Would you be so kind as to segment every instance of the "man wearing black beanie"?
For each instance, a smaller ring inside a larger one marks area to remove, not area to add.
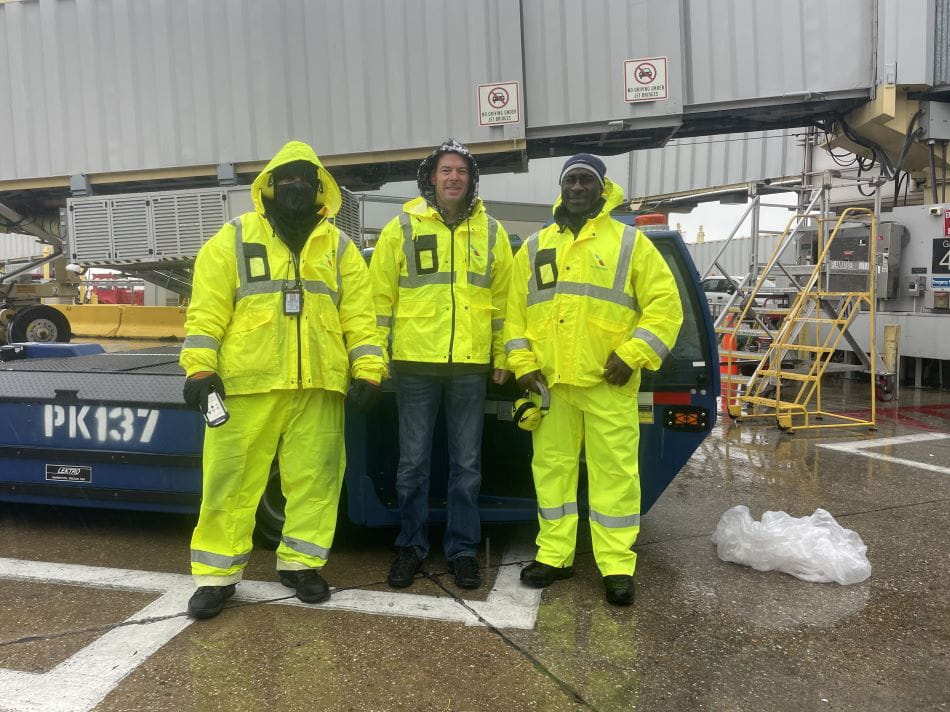
[[[637,401],[641,369],[657,370],[674,345],[682,320],[682,306],[674,278],[663,257],[643,233],[612,218],[610,212],[624,200],[621,188],[606,177],[603,160],[585,153],[568,158],[560,174],[561,196],[554,204],[554,223],[528,238],[514,259],[505,328],[505,344],[509,365],[521,387],[538,394],[545,385],[550,397],[549,410],[533,433],[532,467],[538,503],[537,559],[521,570],[522,583],[540,589],[573,575],[578,517],[577,489],[580,451],[584,446],[588,470],[590,527],[595,560],[602,576],[607,600],[614,605],[630,605],[634,600],[635,541],[641,524],[638,458],[639,427]]]

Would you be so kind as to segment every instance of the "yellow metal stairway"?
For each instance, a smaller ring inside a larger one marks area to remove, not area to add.
[[[870,238],[866,283],[860,291],[828,291],[827,286],[827,267],[830,248],[843,225],[864,222],[869,225],[869,235],[876,235],[876,216],[874,211],[864,208],[848,208],[841,213],[827,239],[822,239],[827,219],[824,212],[817,214],[804,213],[794,216],[743,305],[723,314],[726,325],[716,329],[722,335],[720,356],[727,372],[722,374],[724,400],[728,414],[737,420],[766,417],[774,419],[779,427],[790,432],[800,428],[875,426],[875,387],[879,356],[876,351],[874,329],[875,303],[874,290],[875,240]],[[833,370],[865,370],[870,376],[870,418],[865,418],[827,409],[822,402],[822,378]],[[818,223],[818,256],[805,282],[799,282],[777,261],[793,233],[792,226],[811,220]],[[758,289],[776,266],[785,272],[799,291],[780,324],[776,326],[774,309],[769,311],[769,321],[764,320],[755,307]],[[869,312],[869,355],[862,350],[848,330],[861,310]],[[859,367],[837,363],[832,359],[840,348],[842,340],[846,340],[860,362]],[[739,348],[753,336],[759,349]],[[753,371],[747,377],[737,372],[741,369]],[[806,335],[806,326],[813,327],[813,335]]]

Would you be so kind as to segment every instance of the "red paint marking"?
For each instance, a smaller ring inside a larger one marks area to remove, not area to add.
[[[693,402],[691,394],[684,392],[653,392],[653,400],[654,404],[681,405],[689,405]]]

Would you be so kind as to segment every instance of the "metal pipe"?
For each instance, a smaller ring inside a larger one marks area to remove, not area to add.
[[[939,201],[937,190],[936,168],[935,161],[935,140],[931,138],[928,142],[928,146],[930,179],[933,202],[936,205]]]
[[[25,272],[28,272],[54,260],[63,254],[58,248],[54,248],[54,252],[50,255],[36,261],[32,262],[10,272],[0,274],[0,284],[11,278]]]
[[[709,276],[713,268],[717,263],[719,259],[725,251],[729,243],[738,231],[741,226],[752,209],[757,205],[759,198],[757,197],[750,202],[732,230],[729,235],[723,242],[722,246],[713,259],[710,265],[702,275],[700,279],[702,280]]]
[[[43,242],[61,250],[63,246],[63,240],[42,228],[33,224],[20,225],[20,229],[27,233],[39,238]],[[12,223],[17,224],[22,223],[25,218],[13,209],[0,202],[0,215]]]
[[[948,141],[944,140],[942,143],[942,202],[946,202],[947,176],[947,149]]]

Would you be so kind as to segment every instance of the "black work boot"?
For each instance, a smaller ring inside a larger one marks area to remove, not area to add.
[[[535,560],[522,569],[520,575],[520,579],[523,584],[533,588],[544,588],[549,586],[557,580],[566,579],[572,577],[574,573],[573,566],[561,567],[556,567],[545,564]]]
[[[330,599],[330,588],[317,569],[305,569],[303,570],[279,570],[280,582],[285,586],[296,589],[296,597],[304,603],[320,603]]]
[[[422,568],[422,560],[416,555],[415,550],[411,547],[402,547],[397,550],[397,553],[391,565],[387,580],[390,586],[396,588],[404,588],[410,586],[415,576]]]
[[[631,605],[635,599],[635,587],[634,580],[632,575],[608,575],[603,578],[605,589],[606,599],[610,604],[622,606]]]
[[[481,580],[476,559],[471,556],[460,556],[449,562],[449,571],[454,574],[454,581],[457,586],[464,589],[477,589],[481,584]]]
[[[223,609],[225,600],[231,597],[235,592],[235,584],[220,586],[199,586],[189,600],[187,614],[191,617],[197,619],[209,619],[219,614]]]

